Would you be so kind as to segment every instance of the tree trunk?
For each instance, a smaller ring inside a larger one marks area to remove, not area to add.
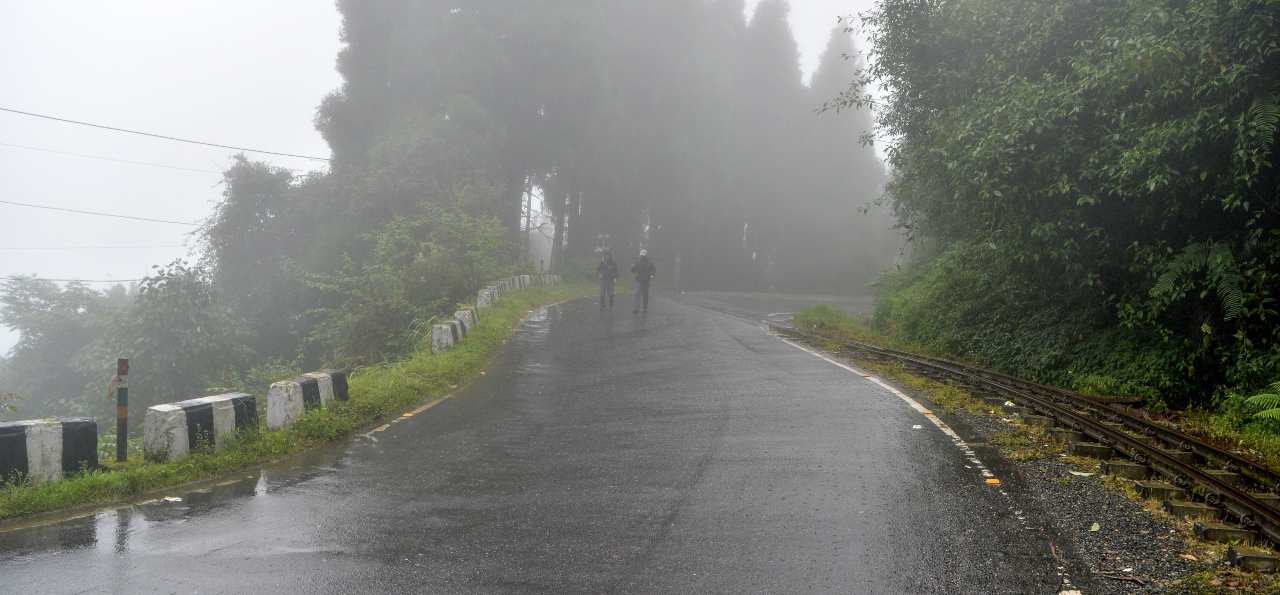
[[[518,260],[520,256],[520,247],[521,217],[526,176],[522,169],[511,167],[506,173],[499,207],[501,215],[500,220],[507,232],[508,239],[510,243],[510,255],[513,260]]]
[[[552,209],[554,217],[554,236],[551,251],[551,270],[555,273],[561,273],[564,258],[563,249],[565,240],[566,216],[567,212],[566,195],[561,184],[557,181],[550,185],[547,191],[547,197],[548,207]],[[555,202],[554,207],[549,203]]]

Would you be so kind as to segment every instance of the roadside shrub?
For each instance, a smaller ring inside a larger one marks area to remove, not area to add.
[[[365,264],[348,259],[341,273],[329,279],[317,279],[312,282],[329,295],[336,305],[315,311],[320,320],[308,338],[308,352],[327,362],[362,364],[396,358],[420,345],[433,316],[451,314],[456,304],[467,301],[484,282],[507,274],[511,268],[500,261],[505,234],[497,220],[473,217],[460,209],[425,205],[425,215],[413,218],[396,218],[369,236],[373,251]]]

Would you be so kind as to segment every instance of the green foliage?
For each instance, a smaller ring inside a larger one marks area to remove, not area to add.
[[[1150,292],[1156,309],[1163,309],[1184,298],[1192,286],[1186,278],[1201,272],[1204,277],[1204,284],[1215,292],[1221,302],[1222,322],[1230,321],[1239,317],[1243,312],[1244,295],[1241,288],[1243,280],[1229,247],[1221,243],[1197,243],[1186,246],[1177,256],[1157,264],[1158,279]]]
[[[0,282],[0,322],[21,333],[21,339],[6,360],[5,382],[0,391],[9,395],[3,400],[12,407],[0,408],[0,418],[40,417],[50,415],[92,415],[106,410],[106,384],[111,378],[102,371],[106,365],[114,366],[114,359],[96,361],[93,355],[102,338],[113,330],[113,320],[123,315],[131,299],[123,287],[117,287],[105,293],[96,292],[83,285],[71,283],[62,289],[52,282],[30,278],[19,278]]]
[[[199,235],[203,250],[202,269],[209,271],[223,303],[244,322],[245,339],[251,352],[269,357],[288,357],[295,353],[308,324],[304,314],[315,298],[300,280],[300,271],[316,266],[310,259],[325,251],[315,239],[328,229],[317,221],[324,205],[308,194],[290,171],[251,161],[241,155],[225,173],[223,200],[216,205],[214,213]]]
[[[876,54],[860,84],[877,79],[889,92],[878,118],[895,173],[889,189],[896,211],[928,262],[890,278],[876,319],[881,329],[998,367],[1089,390],[1141,393],[1154,403],[1203,404],[1224,387],[1255,388],[1280,371],[1280,330],[1274,297],[1280,289],[1280,180],[1274,163],[1280,81],[1280,4],[1263,0],[1220,2],[1216,0],[1010,3],[987,0],[882,0],[865,21]],[[847,92],[842,104],[853,106],[867,97]]]
[[[832,329],[837,329],[854,325],[854,318],[845,311],[830,305],[822,304],[801,311],[795,314],[794,323],[800,327],[817,330]]]
[[[1280,422],[1280,382],[1272,383],[1267,392],[1261,392],[1250,397],[1245,400],[1245,405],[1252,411],[1255,418],[1273,421]]]
[[[130,292],[121,286],[102,294],[74,284],[61,288],[50,282],[33,279],[12,280],[0,289],[0,317],[23,334],[9,364],[14,370],[6,387],[21,397],[15,410],[4,415],[19,417],[87,415],[108,418],[115,402],[107,390],[118,356],[131,358],[131,405],[138,411],[156,403],[180,400],[203,393],[211,385],[230,386],[250,355],[243,345],[243,329],[212,284],[208,270],[177,261],[163,267],[159,266]]]
[[[202,395],[209,386],[232,386],[239,371],[246,367],[251,354],[244,346],[242,326],[221,297],[206,269],[176,261],[164,267],[156,267],[156,272],[140,283],[134,301],[117,321],[117,331],[102,340],[110,347],[99,350],[101,366],[115,366],[110,353],[131,358],[131,406],[141,410],[151,405],[181,400]],[[110,379],[111,375],[104,370],[103,379]]]
[[[348,259],[343,271],[327,280],[315,279],[312,284],[324,293],[332,295],[335,306],[316,311],[319,321],[308,340],[323,361],[366,364],[397,357],[415,348],[415,328],[428,328],[433,317],[451,315],[457,304],[467,301],[485,281],[499,277],[509,269],[499,260],[505,238],[500,225],[492,219],[477,219],[456,208],[429,206],[426,214],[413,219],[395,218],[372,235],[373,251],[368,261],[360,265]]]

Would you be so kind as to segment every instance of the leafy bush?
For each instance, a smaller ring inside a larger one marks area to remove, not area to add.
[[[397,217],[369,236],[374,247],[367,263],[358,264],[348,258],[342,272],[329,279],[314,279],[313,286],[334,297],[335,306],[317,309],[319,321],[309,337],[310,352],[325,361],[365,364],[394,358],[409,352],[423,340],[434,317],[451,315],[457,304],[467,301],[483,283],[510,271],[500,260],[505,233],[496,220],[472,217],[459,209],[427,205],[425,215],[411,219]]]
[[[1137,392],[1155,403],[1204,406],[1225,389],[1253,390],[1280,374],[1280,314],[1274,296],[1280,293],[1280,178],[1274,149],[1280,117],[1280,4],[1270,1],[995,2],[987,0],[882,0],[864,22],[876,49],[868,74],[888,89],[879,117],[895,176],[888,190],[903,224],[916,239],[935,247],[927,263],[891,277],[875,318],[878,328],[1004,369],[1093,391]],[[845,98],[848,105],[867,99],[854,93]]]
[[[1280,382],[1276,382],[1271,385],[1267,391],[1256,394],[1245,400],[1245,404],[1254,412],[1253,417],[1259,419],[1280,422]]]
[[[794,318],[795,324],[800,327],[818,330],[827,329],[837,329],[854,324],[854,319],[845,311],[830,305],[822,304],[797,312]]]

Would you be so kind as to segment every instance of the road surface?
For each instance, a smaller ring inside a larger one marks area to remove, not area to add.
[[[760,296],[663,295],[643,318],[622,307],[602,314],[591,300],[580,300],[533,314],[483,377],[448,400],[391,428],[199,491],[53,524],[0,533],[0,590],[7,592],[228,592],[343,593],[354,592],[632,592],[1057,593],[1063,581],[1049,544],[1057,541],[1012,487],[990,486],[951,439],[890,391],[766,333],[752,318],[776,307]]]

